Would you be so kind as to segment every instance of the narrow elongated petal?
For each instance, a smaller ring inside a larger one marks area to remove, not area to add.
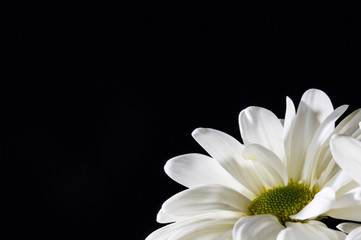
[[[326,212],[330,209],[331,209],[335,202],[335,192],[330,188],[323,188],[320,192],[316,194],[313,200],[303,208],[300,212],[296,214],[291,216],[291,218],[296,219],[302,220],[315,218],[316,217]]]
[[[291,128],[285,137],[285,145],[288,149],[286,150],[287,156],[287,164],[289,176],[293,178],[293,180],[298,181],[301,177],[301,173],[300,169],[303,169],[306,153],[314,135],[320,125],[333,110],[333,107],[331,101],[325,93],[319,90],[311,89],[304,93],[303,95],[295,117],[294,118]]]
[[[248,205],[250,200],[234,190],[230,188],[220,185],[210,185],[189,189],[181,192],[177,194],[165,201],[159,214],[157,220],[162,223],[175,221],[187,217],[207,212],[208,211],[231,211],[243,213],[248,211]]]
[[[283,132],[283,127],[280,121],[275,114],[268,110],[260,107],[249,107],[242,111],[239,116],[239,122],[242,138],[245,145],[255,143],[262,145],[275,153],[280,159],[284,159]]]
[[[349,115],[344,118],[337,126],[335,129],[334,134],[340,134],[348,136],[352,136],[359,128],[358,124],[361,122],[361,109],[357,109]]]
[[[240,155],[243,149],[243,145],[231,136],[223,132],[214,129],[206,128],[198,128],[192,132],[193,138],[215,159],[219,162],[224,169],[228,171],[231,175],[237,179],[239,179],[241,174],[242,174],[239,170],[239,166],[238,162],[240,158]]]
[[[189,188],[197,187],[206,185],[219,184],[231,187],[237,189],[237,190],[242,188],[239,183],[232,177],[229,174],[216,160],[210,157],[201,154],[197,154],[187,154],[178,156],[171,159],[166,163],[165,167],[165,171],[172,179],[181,184]]]
[[[347,104],[339,107],[334,111],[322,122],[320,126],[317,130],[307,150],[306,156],[302,172],[302,179],[306,180],[308,184],[311,184],[311,180],[317,176],[317,171],[316,173],[319,157],[316,157],[320,151],[322,146],[330,136],[334,129],[335,122],[348,108]],[[328,165],[327,162],[323,164]]]
[[[313,240],[336,240],[345,239],[346,235],[344,233],[327,228],[327,226],[320,222],[316,221],[311,221],[307,223],[303,223],[287,222],[286,225],[287,228],[281,231],[276,240],[298,240],[302,239]]]
[[[284,136],[286,136],[291,127],[291,125],[296,114],[296,112],[294,104],[292,100],[288,97],[286,97],[286,110],[284,122]]]
[[[206,128],[199,128],[193,131],[192,135],[199,144],[215,159],[220,163],[225,170],[242,184],[246,188],[242,191],[242,195],[243,194],[251,199],[255,198],[257,193],[254,192],[253,184],[261,185],[260,181],[256,179],[249,185],[249,179],[247,175],[247,168],[250,168],[249,164],[242,162],[241,154],[244,147],[241,143],[229,135],[217,130]]]
[[[331,151],[335,160],[343,170],[347,172],[351,178],[352,178],[356,181],[361,184],[361,142],[355,139],[341,135],[335,135],[331,141]]]
[[[294,122],[295,124],[294,118],[295,120],[296,112],[295,107],[293,102],[288,96],[286,99],[286,110],[284,124],[284,130],[283,135],[284,143],[285,155],[286,157],[290,156],[291,152],[291,147],[292,142],[289,140],[292,139],[293,130]],[[286,166],[287,164],[286,159],[285,158],[284,163]]]
[[[233,232],[233,240],[252,240],[256,239],[269,240],[275,240],[280,232],[284,229],[284,226],[280,224],[278,220],[275,216],[271,215],[255,215],[242,218],[235,224]]]

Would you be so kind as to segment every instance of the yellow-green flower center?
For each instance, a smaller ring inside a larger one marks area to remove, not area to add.
[[[265,192],[255,199],[252,202],[249,206],[250,215],[265,214],[270,214],[278,217],[279,221],[283,224],[288,221],[298,221],[289,217],[290,215],[294,215],[304,208],[314,197],[318,190],[310,190],[309,187],[302,184],[292,182],[287,185],[265,190]]]

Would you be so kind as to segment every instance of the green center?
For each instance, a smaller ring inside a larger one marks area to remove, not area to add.
[[[251,204],[249,204],[249,210],[251,215],[264,214],[270,214],[276,216],[280,221],[283,224],[288,221],[298,221],[295,219],[290,218],[290,215],[294,215],[304,208],[314,197],[318,190],[310,190],[308,186],[301,184],[291,182],[288,185],[266,190],[260,196],[253,200]]]

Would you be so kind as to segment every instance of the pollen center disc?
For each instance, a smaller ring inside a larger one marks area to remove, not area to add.
[[[265,214],[270,214],[278,217],[279,221],[283,224],[288,221],[296,221],[289,216],[294,215],[304,208],[315,196],[316,192],[303,184],[294,183],[292,182],[287,185],[265,190],[265,192],[255,199],[252,202],[249,206],[249,210],[252,215]]]

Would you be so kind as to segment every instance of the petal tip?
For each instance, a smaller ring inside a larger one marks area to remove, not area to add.
[[[206,128],[201,127],[197,127],[199,128],[194,129],[191,134],[193,137],[194,137],[200,134],[200,133],[204,133],[206,130]]]

